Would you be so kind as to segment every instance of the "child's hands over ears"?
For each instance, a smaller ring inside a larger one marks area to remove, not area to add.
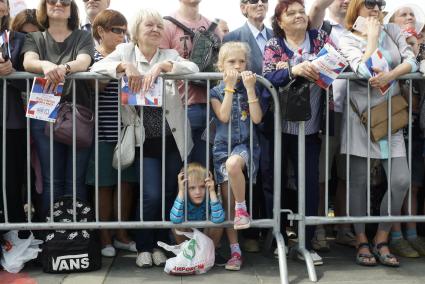
[[[215,183],[213,178],[211,172],[209,172],[209,176],[205,179],[205,185],[209,192],[214,191],[215,193]]]
[[[226,70],[224,71],[223,80],[225,84],[225,88],[230,89],[234,89],[235,86],[239,75],[238,71],[234,69],[229,69],[231,70]]]
[[[178,187],[179,191],[180,191],[184,192],[185,188],[185,184],[187,181],[187,179],[185,179],[184,173],[183,171],[178,174]]]

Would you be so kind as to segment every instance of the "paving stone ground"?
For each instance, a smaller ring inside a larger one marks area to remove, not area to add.
[[[135,266],[135,254],[120,252],[114,259],[108,258],[103,258],[103,266],[101,270],[95,272],[74,274],[66,274],[56,275],[43,273],[40,268],[33,265],[27,266],[21,274],[15,276],[15,281],[8,274],[0,273],[0,284],[32,284],[36,283],[45,284],[114,284],[118,283],[129,284],[144,283],[148,284],[195,283],[224,283],[251,284],[258,283],[265,284],[279,283],[279,273],[277,261],[272,254],[257,253],[253,254],[244,254],[245,260],[243,269],[238,272],[230,272],[218,267],[214,268],[204,275],[180,277],[166,275],[161,268],[141,269]],[[373,267],[361,267],[353,263],[355,254],[354,249],[337,245],[332,245],[331,253],[323,254],[325,265],[317,267],[317,273],[320,284],[358,284],[362,283],[387,284],[401,283],[406,284],[419,284],[425,283],[425,258],[413,259],[401,259],[401,268],[389,268],[381,266]],[[289,279],[291,284],[299,284],[310,283],[304,263],[294,260],[288,260]]]

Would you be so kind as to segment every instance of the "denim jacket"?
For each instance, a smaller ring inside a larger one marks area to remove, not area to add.
[[[242,83],[242,82],[237,83],[233,97],[231,113],[231,138],[232,144],[249,143],[250,127],[250,120],[248,99],[246,90]],[[214,121],[216,125],[215,143],[220,142],[228,143],[228,123],[223,123],[214,115]],[[223,82],[212,89],[210,93],[211,99],[217,99],[221,102],[223,102],[224,96],[224,89],[225,87]],[[257,144],[258,142],[255,130],[253,132],[253,143]]]

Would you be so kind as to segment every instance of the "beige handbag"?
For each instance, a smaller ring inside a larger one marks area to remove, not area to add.
[[[371,135],[371,139],[373,142],[377,142],[388,135],[388,101],[386,100],[370,109],[371,118],[370,123]],[[399,130],[405,127],[408,123],[408,104],[404,97],[400,95],[396,95],[391,97],[391,129],[392,133],[396,133]],[[368,112],[366,111],[361,114],[350,99],[350,104],[353,110],[359,117],[362,123],[367,130],[368,124]]]

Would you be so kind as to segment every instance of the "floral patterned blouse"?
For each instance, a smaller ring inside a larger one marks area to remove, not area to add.
[[[269,40],[266,45],[264,54],[263,71],[263,76],[272,83],[276,89],[284,86],[290,82],[288,68],[277,70],[276,67],[277,63],[282,61],[290,63],[292,67],[307,60],[311,61],[322,48],[327,43],[333,44],[326,32],[322,30],[307,30],[305,40],[296,50],[290,48],[284,38],[274,37]],[[317,84],[311,84],[310,100],[312,117],[305,125],[306,134],[313,134],[319,132],[322,109],[321,106],[321,98],[322,90]],[[282,132],[290,134],[298,135],[298,122],[293,122],[283,121],[282,128]],[[262,95],[264,101],[270,98],[270,94],[265,90]]]

